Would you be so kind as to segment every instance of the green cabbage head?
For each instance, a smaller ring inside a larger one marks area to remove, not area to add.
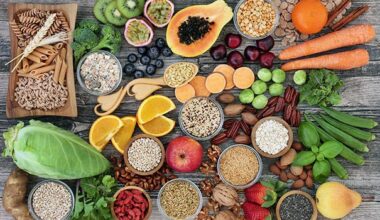
[[[18,167],[33,175],[45,178],[58,179],[78,179],[97,175],[102,173],[109,169],[110,163],[103,155],[81,138],[70,132],[57,127],[52,124],[34,120],[30,120],[30,125],[24,127],[23,121],[13,127],[11,127],[3,134],[6,147],[3,152],[3,156],[11,156]]]

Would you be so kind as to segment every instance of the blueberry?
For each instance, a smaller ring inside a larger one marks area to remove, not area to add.
[[[144,76],[144,72],[140,70],[136,70],[134,73],[134,78],[143,78]]]
[[[147,52],[148,48],[146,47],[138,47],[137,50],[139,54],[143,55]]]
[[[130,56],[129,54],[127,58],[128,62],[133,63],[135,63],[136,62],[138,58],[136,54],[130,54]]]
[[[135,65],[130,63],[128,64],[126,64],[123,69],[124,73],[128,76],[133,76],[133,73],[135,73],[136,69]]]
[[[140,63],[144,65],[148,65],[150,63],[151,59],[149,56],[144,55],[144,57],[143,55],[140,59]]]
[[[155,45],[159,48],[164,48],[166,45],[166,41],[162,38],[158,38],[157,40],[156,38]]]
[[[166,47],[164,47],[162,51],[163,56],[168,57],[172,55],[173,53],[170,48]]]
[[[164,65],[164,63],[162,59],[157,59],[155,63],[155,66],[158,68],[162,68]]]
[[[149,65],[148,65],[146,69],[146,73],[149,75],[154,75],[156,71],[156,66],[152,64],[151,64]]]
[[[152,59],[155,59],[159,57],[160,55],[160,49],[158,47],[154,46],[148,49],[148,54],[147,52],[148,56]]]

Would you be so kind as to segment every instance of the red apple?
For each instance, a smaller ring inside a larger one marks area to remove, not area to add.
[[[166,164],[174,170],[178,172],[192,172],[196,170],[200,167],[202,160],[203,153],[203,149],[200,143],[193,139],[185,136],[181,136],[171,140],[166,150]]]

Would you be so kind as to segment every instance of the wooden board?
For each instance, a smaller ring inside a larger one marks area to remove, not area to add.
[[[76,3],[68,4],[35,4],[13,3],[8,4],[8,21],[12,21],[17,11],[35,8],[45,10],[62,11],[67,19],[70,26],[71,31],[69,34],[70,38],[67,45],[66,61],[68,66],[66,78],[68,93],[68,99],[64,107],[46,111],[39,109],[27,110],[21,107],[15,100],[14,92],[18,78],[17,73],[10,73],[8,87],[7,104],[6,113],[8,118],[18,118],[30,116],[56,116],[77,117],[77,110],[75,86],[74,72],[72,50],[70,46],[72,39],[72,32],[75,27],[76,18],[78,5]],[[17,38],[9,26],[11,46],[11,58],[17,55]],[[10,71],[12,70],[16,62],[12,62],[10,66]]]

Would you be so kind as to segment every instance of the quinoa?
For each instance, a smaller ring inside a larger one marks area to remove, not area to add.
[[[216,132],[221,123],[221,114],[216,104],[209,99],[205,97],[197,97],[188,101],[182,109],[180,118],[182,122],[184,129],[190,134],[196,137],[200,137],[201,138],[209,136]]]
[[[276,154],[282,150],[287,147],[288,139],[289,141],[289,136],[288,131],[286,127],[280,123],[274,120],[270,120],[263,122],[258,128],[256,132],[256,143],[261,150],[265,152],[273,155]]]
[[[161,160],[162,154],[160,145],[154,140],[150,138],[139,138],[133,142],[128,150],[128,161],[131,165],[133,167],[137,170],[142,171],[144,172],[153,170],[154,168],[158,166]]]

